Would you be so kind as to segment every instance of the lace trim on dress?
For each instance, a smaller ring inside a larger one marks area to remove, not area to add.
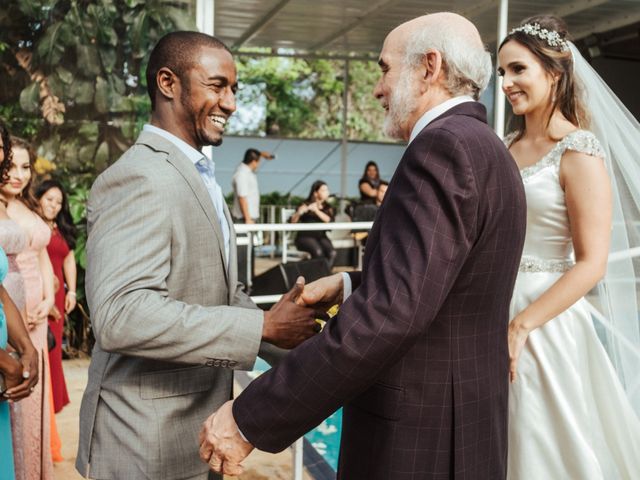
[[[606,155],[600,143],[592,132],[584,130],[577,130],[567,135],[563,138],[545,155],[540,160],[534,164],[521,170],[521,176],[525,181],[542,170],[550,166],[559,167],[562,155],[568,150],[576,151],[582,153],[592,156],[599,157],[604,159]],[[508,148],[517,134],[517,132],[513,132],[505,137],[504,141]]]

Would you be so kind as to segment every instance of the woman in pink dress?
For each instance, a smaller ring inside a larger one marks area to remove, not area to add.
[[[30,338],[39,355],[39,373],[40,379],[32,395],[20,403],[20,408],[12,410],[12,415],[21,428],[13,431],[14,450],[17,456],[21,456],[24,461],[16,465],[16,478],[27,480],[48,480],[53,478],[53,467],[50,444],[50,423],[47,339],[47,316],[54,303],[53,280],[53,271],[46,249],[51,235],[48,226],[35,212],[37,205],[31,196],[30,189],[35,153],[28,143],[18,138],[12,138],[13,150],[12,163],[6,178],[0,187],[0,191],[7,201],[7,213],[23,230],[27,237],[27,246],[16,258],[25,284],[26,322]]]
[[[55,180],[45,180],[35,189],[35,196],[39,203],[42,215],[52,231],[50,242],[47,249],[58,285],[55,295],[55,305],[56,315],[50,315],[48,320],[49,326],[55,337],[56,341],[55,347],[49,351],[49,356],[55,413],[59,413],[69,400],[62,364],[62,339],[64,328],[64,315],[69,313],[76,307],[76,287],[77,271],[73,249],[75,245],[75,229],[69,210],[67,199],[61,184]],[[65,295],[65,284],[67,288]]]

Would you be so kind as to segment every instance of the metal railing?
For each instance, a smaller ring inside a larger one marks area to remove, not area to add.
[[[285,233],[299,231],[337,231],[370,230],[374,222],[334,222],[330,223],[304,223],[300,224],[280,223],[240,224],[235,224],[234,227],[237,234],[247,234],[247,242],[245,243],[242,237],[238,237],[238,245],[247,244],[247,283],[251,286],[251,258],[253,254],[254,240],[257,234],[267,232],[271,233],[269,240],[271,244],[275,246],[275,232],[282,232],[281,239],[282,250],[281,254],[283,263],[287,263],[287,247],[288,237]],[[304,439],[300,437],[292,446],[292,480],[303,480],[304,463],[303,459]],[[251,296],[252,300],[257,304],[276,303],[282,295],[265,295],[263,296]],[[360,268],[362,256],[359,249],[358,262]],[[270,214],[275,221],[275,207]],[[359,247],[359,243],[354,239],[354,247]]]
[[[240,246],[246,245],[247,249],[246,275],[248,286],[251,286],[252,273],[251,269],[253,252],[253,248],[256,244],[255,239],[258,233],[273,232],[283,232],[280,239],[282,263],[287,263],[288,259],[288,241],[289,237],[285,233],[300,231],[340,231],[363,230],[370,230],[374,222],[342,222],[320,223],[300,223],[292,224],[288,223],[242,224],[235,224],[234,227],[237,234],[247,234],[247,237],[238,237],[237,244]],[[358,266],[361,267],[362,258],[359,240],[352,239],[354,248],[359,248],[358,253]]]

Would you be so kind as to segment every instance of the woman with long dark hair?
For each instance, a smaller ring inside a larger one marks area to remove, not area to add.
[[[361,196],[361,202],[375,203],[376,198],[378,193],[378,189],[381,181],[378,165],[373,161],[369,161],[366,165],[362,176],[359,181],[359,189]]]
[[[0,187],[0,192],[7,200],[7,215],[18,224],[27,237],[26,248],[15,257],[24,281],[25,291],[26,323],[31,340],[39,356],[39,375],[41,380],[35,388],[33,394],[12,411],[14,448],[17,457],[22,456],[22,461],[16,461],[16,477],[28,480],[48,480],[54,477],[51,448],[51,425],[53,424],[51,416],[49,392],[50,386],[47,347],[47,316],[54,304],[53,272],[46,248],[50,238],[50,231],[46,224],[37,213],[38,205],[31,193],[31,185],[34,174],[35,152],[29,143],[17,137],[12,137],[12,158],[7,174]]]
[[[53,179],[49,179],[42,182],[35,190],[35,196],[39,203],[41,215],[48,225],[51,231],[51,239],[47,247],[47,251],[53,267],[53,271],[58,284],[55,296],[55,314],[48,317],[48,324],[56,340],[54,348],[49,351],[49,355],[55,414],[59,412],[69,403],[69,399],[62,364],[62,339],[64,331],[64,321],[65,315],[71,312],[76,306],[76,291],[77,271],[74,253],[76,232],[70,212],[66,194],[61,183]]]
[[[640,471],[640,423],[631,403],[638,398],[639,362],[638,325],[635,278],[629,255],[619,261],[630,266],[627,272],[617,263],[606,268],[611,245],[620,255],[632,245],[635,227],[626,215],[637,216],[640,178],[633,174],[624,179],[624,173],[637,170],[638,154],[619,154],[626,143],[638,145],[640,128],[635,120],[628,127],[616,125],[617,114],[604,113],[616,102],[604,83],[583,95],[583,88],[598,85],[590,81],[598,78],[568,39],[567,27],[561,19],[551,16],[530,17],[510,32],[499,47],[499,72],[503,77],[503,89],[516,117],[516,129],[505,140],[521,171],[527,198],[527,231],[523,255],[512,299],[508,341],[510,357],[509,438],[508,476],[512,479],[636,479]],[[605,276],[603,294],[599,303],[606,312],[606,318],[585,297]],[[594,327],[593,318],[606,333],[606,344],[618,368],[618,376]],[[600,110],[599,96],[605,93],[611,97]],[[603,134],[602,124],[615,125]],[[616,194],[624,183],[624,196]]]
[[[334,209],[327,203],[330,193],[327,184],[321,180],[317,180],[312,185],[308,197],[298,208],[289,221],[293,223],[328,223],[333,221],[335,217]],[[302,231],[298,232],[295,243],[297,249],[311,254],[312,258],[325,258],[331,270],[336,256],[336,252],[330,240],[327,236],[326,231],[312,230],[314,231]]]
[[[25,237],[18,225],[9,218],[6,212],[6,200],[0,193],[0,374],[3,378],[3,385],[0,385],[0,466],[0,480],[14,480],[15,476],[14,463],[14,454],[9,404],[6,400],[18,401],[30,395],[38,379],[38,356],[26,330],[20,309],[16,305],[8,291],[9,289],[20,299],[24,299],[24,286],[14,258],[25,246]],[[0,181],[7,180],[12,158],[10,136],[4,125],[0,121]],[[21,356],[17,360],[7,349],[9,345]]]

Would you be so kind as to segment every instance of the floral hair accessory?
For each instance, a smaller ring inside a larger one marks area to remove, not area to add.
[[[568,43],[559,35],[559,33],[553,30],[548,30],[541,27],[538,23],[526,24],[513,29],[508,33],[510,35],[516,32],[522,32],[529,35],[537,37],[545,41],[550,47],[560,47],[561,51],[568,51],[569,49]]]

